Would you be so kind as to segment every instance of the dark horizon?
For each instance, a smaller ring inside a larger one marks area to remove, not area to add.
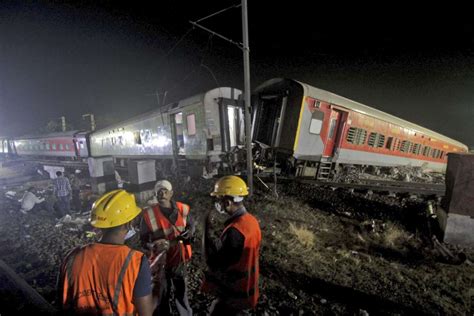
[[[243,89],[242,53],[237,47],[191,26],[188,21],[199,19],[236,3],[228,1],[209,1],[206,7],[177,2],[134,5],[124,2],[87,1],[79,2],[64,2],[4,3],[1,8],[0,91],[0,135],[20,135],[35,132],[49,121],[64,115],[79,127],[81,115],[93,112],[104,123],[140,114],[157,106],[156,93],[167,93],[167,102],[175,101],[220,86],[231,86]],[[310,7],[295,3],[292,8],[279,3],[269,6],[249,1],[249,27],[252,89],[273,77],[293,78],[389,113],[474,147],[473,107],[474,97],[474,36],[472,19],[463,19],[462,7],[453,12],[441,7],[434,13],[401,7],[385,11],[372,11],[362,7],[320,7],[313,15]],[[201,23],[234,41],[241,41],[240,9],[233,9]]]

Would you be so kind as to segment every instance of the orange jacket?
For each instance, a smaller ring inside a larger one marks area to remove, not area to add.
[[[225,271],[211,272],[207,272],[203,285],[201,289],[206,292],[214,293],[225,299],[227,303],[238,309],[256,308],[259,295],[259,289],[258,285],[259,279],[259,252],[261,241],[261,231],[257,219],[248,212],[238,217],[225,228],[222,235],[231,227],[237,229],[245,238],[243,251],[239,261],[229,267]]]
[[[145,222],[150,232],[154,233],[161,232],[157,235],[164,235],[167,240],[172,241],[176,239],[186,228],[188,214],[190,210],[189,206],[183,203],[175,202],[178,210],[178,215],[175,223],[171,223],[166,216],[163,215],[158,204],[145,208],[143,214]],[[171,246],[167,253],[166,268],[177,267],[180,263],[187,262],[191,259],[192,253],[191,245],[184,245],[181,241]]]
[[[76,314],[99,315],[136,315],[135,308],[133,302],[133,290],[140,269],[143,253],[131,249],[125,245],[118,245],[95,243],[74,249],[65,259],[61,268],[62,300],[63,310],[72,311]]]

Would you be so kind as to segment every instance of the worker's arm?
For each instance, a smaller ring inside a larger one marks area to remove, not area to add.
[[[57,183],[56,179],[53,179],[52,184],[53,182],[53,194],[55,197],[57,192],[57,188],[56,181]]]
[[[150,294],[148,295],[143,297],[135,298],[135,306],[139,316],[152,316],[153,312],[153,304],[152,295]]]
[[[140,223],[140,239],[142,247],[146,249],[149,247],[147,245],[150,241],[151,243],[150,232],[143,216],[142,217]]]
[[[195,231],[195,222],[193,216],[190,214],[188,214],[187,218],[186,229],[189,233],[191,239],[194,235]]]
[[[35,195],[33,193],[34,199],[35,204],[38,204],[43,202],[44,201],[46,200],[43,198],[39,198]]]
[[[70,182],[68,178],[66,178],[66,184],[67,182],[66,186],[67,184],[67,189],[70,195],[72,191],[72,190]]]
[[[141,315],[151,316],[153,313],[153,305],[151,285],[151,272],[149,264],[146,256],[143,256],[141,264],[139,273],[136,280],[133,294],[134,298],[134,304],[138,313],[138,315],[143,316]]]
[[[212,270],[224,270],[239,260],[243,252],[245,237],[235,228],[232,227],[226,230],[221,239],[211,240],[209,239],[205,241],[208,243],[207,258],[207,263]]]

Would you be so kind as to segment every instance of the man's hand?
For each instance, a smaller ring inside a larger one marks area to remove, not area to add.
[[[192,240],[192,238],[191,234],[188,229],[186,229],[179,235],[178,235],[176,239],[183,242],[183,244],[190,244]]]
[[[169,247],[170,249],[170,244],[168,240],[164,239],[160,239],[153,241],[154,242],[148,244],[148,248],[150,249],[152,253],[156,255],[157,254],[168,251]]]

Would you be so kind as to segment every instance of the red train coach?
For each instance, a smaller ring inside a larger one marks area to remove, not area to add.
[[[68,131],[36,136],[26,136],[14,138],[13,141],[15,152],[20,156],[31,156],[64,159],[72,159],[74,160],[88,157],[89,150],[87,132],[77,131]]]
[[[254,91],[253,100],[253,140],[277,152],[281,162],[290,163],[298,176],[315,177],[326,180],[344,165],[402,166],[423,166],[438,172],[445,172],[448,152],[467,152],[467,146],[445,136],[389,114],[318,88],[294,80],[277,78],[265,82]]]

